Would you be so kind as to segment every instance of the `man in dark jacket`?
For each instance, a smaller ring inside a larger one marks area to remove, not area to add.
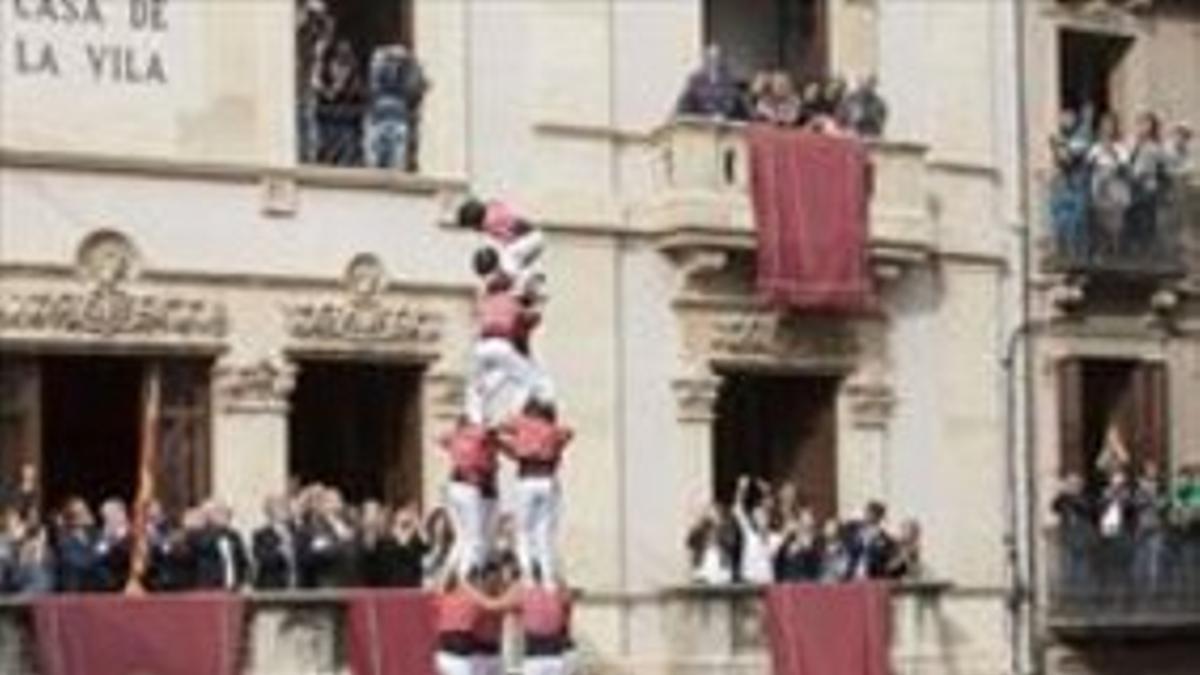
[[[254,587],[260,590],[278,590],[296,587],[297,581],[297,559],[296,534],[289,520],[288,505],[284,497],[268,497],[264,510],[268,522],[252,534],[252,547],[255,564]]]
[[[680,115],[710,117],[723,120],[742,119],[746,118],[746,107],[742,90],[723,59],[718,45],[712,44],[705,49],[702,67],[689,76],[684,90],[676,104],[676,114]]]
[[[92,514],[86,503],[82,499],[72,498],[67,503],[61,515],[61,521],[56,532],[55,545],[57,568],[57,589],[62,592],[75,593],[98,590],[99,583],[97,547],[97,538]]]
[[[206,526],[193,537],[195,557],[195,587],[201,589],[237,590],[247,582],[249,571],[249,559],[242,538],[232,526],[232,512],[227,506],[214,502],[205,506]]]
[[[894,554],[894,542],[884,528],[884,521],[886,517],[886,507],[880,502],[872,501],[867,504],[863,520],[850,522],[845,529],[845,543],[849,558],[849,567],[853,579],[882,578],[886,576],[888,564]]]

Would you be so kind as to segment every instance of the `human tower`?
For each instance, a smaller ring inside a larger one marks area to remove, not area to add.
[[[482,234],[483,243],[475,252],[471,263],[479,285],[476,306],[477,336],[471,351],[464,410],[455,427],[441,442],[449,454],[451,471],[445,496],[458,533],[452,562],[458,575],[464,579],[480,572],[492,559],[496,533],[500,455],[509,458],[516,466],[516,553],[523,581],[554,589],[561,581],[556,552],[556,534],[562,503],[557,475],[564,449],[572,438],[572,431],[558,423],[554,386],[532,353],[532,338],[542,319],[545,279],[539,265],[545,245],[543,233],[503,202],[471,200],[459,208],[458,224]]]

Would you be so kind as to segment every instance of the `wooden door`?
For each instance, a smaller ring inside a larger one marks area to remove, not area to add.
[[[168,510],[174,512],[196,504],[209,496],[211,476],[211,414],[210,363],[205,360],[186,359],[163,359],[146,368],[146,377],[160,377],[161,392],[157,423],[158,442],[155,474],[157,489],[156,496]]]
[[[35,357],[7,357],[0,358],[0,486],[10,489],[17,487],[23,466],[30,464],[40,473],[42,442],[41,388],[40,367]]]
[[[1059,435],[1059,475],[1075,474],[1086,479],[1091,470],[1087,449],[1084,408],[1084,375],[1083,360],[1076,358],[1068,358],[1060,361],[1057,367]]]

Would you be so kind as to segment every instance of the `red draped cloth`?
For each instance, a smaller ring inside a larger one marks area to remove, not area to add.
[[[751,194],[758,239],[757,291],[768,303],[788,309],[839,313],[872,311],[876,306],[868,259],[868,155],[863,145],[854,139],[757,124],[748,130]]]
[[[831,585],[801,584],[772,586],[766,594],[766,620],[774,675],[889,675],[889,590],[884,583],[855,583]]]
[[[426,593],[414,591],[366,591],[350,593],[347,597],[347,655],[352,675],[433,675],[436,638],[432,597]]]
[[[234,675],[238,673],[243,621],[243,601],[236,595],[215,593],[140,597],[93,595],[64,596],[40,598],[33,603],[39,675]]]

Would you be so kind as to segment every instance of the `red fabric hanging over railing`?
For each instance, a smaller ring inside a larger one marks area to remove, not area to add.
[[[868,155],[864,146],[856,139],[756,124],[747,130],[751,193],[758,243],[757,289],[761,297],[770,304],[792,310],[841,313],[868,312],[877,308],[868,257]]]
[[[434,657],[436,638],[433,603],[429,594],[418,591],[379,591],[350,592],[346,597],[347,613],[346,635],[347,657],[352,675],[433,675]]]
[[[880,583],[852,583],[831,585],[801,584],[772,586],[766,593],[766,623],[774,675],[889,675],[890,596],[887,585]]]
[[[238,595],[213,593],[162,596],[74,595],[40,598],[33,602],[38,665],[40,675],[126,675],[135,674],[206,675],[234,675],[239,672],[243,619],[243,601]]]

